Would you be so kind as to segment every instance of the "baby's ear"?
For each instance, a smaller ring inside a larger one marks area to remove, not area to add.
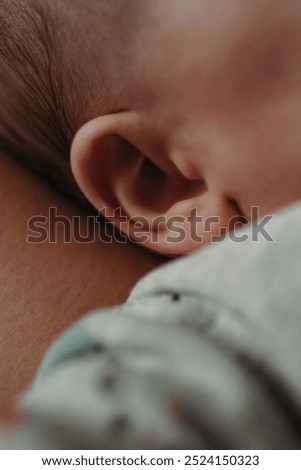
[[[202,179],[189,179],[183,176],[167,156],[160,155],[159,149],[149,143],[153,137],[149,132],[145,131],[134,113],[122,112],[96,118],[85,124],[76,134],[71,149],[71,165],[74,176],[81,190],[90,202],[107,218],[116,224],[119,229],[133,240],[156,252],[173,256],[189,252],[200,247],[202,243],[210,242],[213,236],[220,236],[220,227],[228,224],[230,218],[238,213],[230,204],[213,193]]]

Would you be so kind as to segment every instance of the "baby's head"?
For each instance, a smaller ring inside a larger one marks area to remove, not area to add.
[[[205,224],[199,224],[197,235],[208,241],[237,216],[251,218],[251,206],[259,206],[262,216],[300,198],[301,140],[301,8],[299,0],[189,0],[88,0],[4,0],[0,0],[1,34],[0,54],[1,100],[0,120],[1,142],[5,150],[24,160],[39,171],[50,175],[62,189],[81,199],[83,194],[97,209],[104,209],[107,216],[113,216],[124,231],[134,232],[135,218],[127,225],[122,218],[139,217],[154,233],[136,236],[148,248],[168,254],[178,254],[191,251],[199,246],[191,230],[192,216],[216,217],[209,233],[201,233]],[[186,236],[177,236],[175,244],[175,227],[181,227]]]

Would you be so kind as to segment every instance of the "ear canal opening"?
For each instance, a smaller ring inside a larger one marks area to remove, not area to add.
[[[154,216],[166,214],[175,204],[200,196],[208,190],[206,183],[203,179],[190,179],[186,177],[170,161],[168,169],[162,168],[151,159],[143,154],[138,148],[122,137],[115,134],[109,134],[104,136],[96,142],[91,150],[86,173],[90,182],[89,198],[98,210],[107,207],[113,210],[121,207],[124,214],[129,215],[145,214]],[[102,207],[96,207],[101,200]]]
[[[168,173],[161,169],[148,158],[144,156],[144,160],[141,166],[139,177],[136,186],[137,198],[143,206],[162,214],[168,211],[175,203],[179,202],[202,195],[208,189],[204,179],[189,179],[183,176],[175,167]]]

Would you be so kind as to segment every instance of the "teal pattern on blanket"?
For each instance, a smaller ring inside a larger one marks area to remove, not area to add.
[[[55,369],[65,362],[79,356],[82,356],[100,348],[99,341],[91,336],[84,328],[80,322],[76,324],[59,338],[49,350],[39,370],[36,380],[38,381],[51,373]]]

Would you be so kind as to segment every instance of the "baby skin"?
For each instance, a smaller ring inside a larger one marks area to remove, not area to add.
[[[300,198],[301,141],[301,3],[297,0],[280,1],[276,0],[115,0],[110,2],[97,0],[70,0],[49,2],[42,0],[49,18],[56,17],[56,35],[61,45],[61,67],[55,72],[66,77],[65,69],[71,70],[77,91],[76,100],[81,103],[80,111],[74,113],[70,106],[64,111],[71,114],[70,161],[72,176],[80,190],[93,206],[148,249],[172,256],[187,253],[201,246],[191,234],[190,226],[193,218],[201,217],[203,221],[213,217],[215,221],[207,231],[202,223],[198,224],[198,234],[205,244],[220,234],[221,228],[233,229],[236,224],[252,221],[252,207],[259,207],[261,216],[270,214]],[[170,236],[177,222],[185,234],[172,242]]]

